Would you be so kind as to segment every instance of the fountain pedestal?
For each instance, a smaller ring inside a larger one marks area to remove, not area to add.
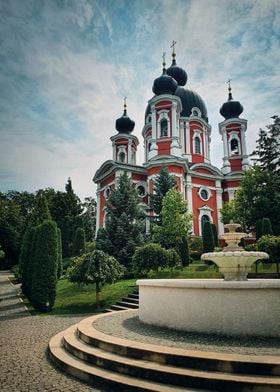
[[[237,245],[246,234],[233,231],[241,225],[232,224],[225,226],[231,231],[222,236],[228,245],[223,252],[213,252],[202,255],[202,259],[212,260],[219,266],[220,272],[224,275],[224,279],[172,279],[138,280],[139,290],[139,319],[145,323],[158,326],[193,332],[232,335],[244,335],[280,338],[280,280],[247,280],[247,275],[252,265],[256,260],[269,257],[265,252],[247,252]]]
[[[270,280],[226,281],[219,279],[149,279],[136,281],[139,286],[139,319],[147,324],[193,332],[232,335],[245,335],[269,337],[280,337],[280,280]]]

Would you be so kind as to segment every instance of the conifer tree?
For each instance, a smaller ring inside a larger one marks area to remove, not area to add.
[[[176,186],[176,182],[174,176],[170,175],[167,169],[168,168],[162,167],[159,173],[156,177],[153,183],[153,192],[150,196],[150,206],[154,213],[158,216],[156,221],[159,225],[161,222],[160,213],[162,209],[162,205],[163,199],[167,192],[172,188]]]
[[[263,224],[263,220],[262,219],[258,219],[256,222],[255,231],[256,229],[256,240],[258,240],[262,235]]]
[[[269,218],[263,218],[262,223],[262,236],[265,235],[271,235],[273,234],[272,229],[271,222]]]
[[[55,301],[56,293],[57,269],[58,251],[58,234],[56,222],[48,220],[37,226],[36,230],[34,252],[34,260],[32,280],[31,300],[33,305],[37,310],[44,311],[49,311],[53,306]]]
[[[79,227],[79,228],[76,229],[73,245],[73,256],[79,256],[85,253],[85,233],[84,229]]]
[[[214,244],[215,247],[219,247],[219,241],[217,231],[216,225],[213,223],[211,223],[212,232],[213,236]]]
[[[57,268],[57,278],[59,279],[61,276],[63,272],[63,268],[62,251],[62,244],[61,235],[61,231],[58,227],[57,229],[58,243],[58,251]]]
[[[47,201],[44,195],[40,193],[38,193],[35,206],[28,223],[23,239],[19,261],[19,268],[20,274],[22,281],[22,290],[24,294],[28,297],[30,297],[32,284],[33,268],[34,245],[35,241],[35,228],[40,224],[46,220],[50,220],[51,216],[49,212]]]
[[[108,199],[106,207],[106,224],[104,236],[106,240],[102,243],[107,247],[100,250],[108,251],[109,247],[110,254],[116,258],[120,264],[124,265],[129,273],[131,270],[131,262],[135,247],[143,241],[144,225],[144,215],[138,203],[138,196],[136,191],[126,173],[124,173],[119,178],[118,185],[111,193]]]

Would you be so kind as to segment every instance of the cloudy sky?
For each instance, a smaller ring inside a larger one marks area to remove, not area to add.
[[[248,119],[247,143],[249,152],[254,148],[259,128],[271,122],[271,115],[279,114],[280,79],[279,75],[280,53],[280,0],[0,0],[0,190],[5,191],[10,189],[34,191],[40,188],[52,187],[58,190],[63,190],[68,177],[72,178],[73,188],[80,197],[94,196],[95,188],[92,177],[103,161],[112,158],[110,137],[114,134],[115,121],[122,113],[123,97],[127,95],[128,113],[136,122],[134,133],[139,139],[138,164],[143,162],[142,138],[141,134],[147,101],[152,97],[152,81],[161,74],[161,52],[167,52],[167,65],[171,63],[171,41],[176,40],[177,64],[185,68],[188,74],[188,86],[200,94],[205,101],[212,130],[212,142],[211,153],[212,163],[221,168],[222,162],[222,145],[218,131],[218,123],[223,120],[218,110],[227,98],[226,79],[231,78],[233,96],[244,105],[242,117]]]

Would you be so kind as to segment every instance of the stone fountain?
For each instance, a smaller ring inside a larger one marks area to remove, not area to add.
[[[220,271],[224,277],[224,280],[229,281],[242,281],[247,280],[247,276],[252,266],[257,260],[270,258],[268,254],[264,252],[257,252],[253,251],[249,252],[245,251],[239,244],[242,238],[246,237],[246,233],[236,232],[236,230],[242,226],[239,224],[231,223],[223,226],[230,231],[220,236],[220,239],[224,239],[227,245],[222,252],[212,252],[203,254],[201,258],[203,260],[211,260],[218,266]]]
[[[225,279],[152,279],[138,280],[139,290],[139,319],[147,324],[193,332],[232,335],[244,335],[280,338],[280,281],[276,279],[247,279],[248,272],[256,260],[268,258],[267,254],[263,252],[247,252],[238,245],[240,241],[247,234],[237,232],[238,224],[224,225],[230,231],[221,236],[228,245],[220,252],[207,253],[202,255],[202,260],[211,260],[218,265],[220,271]]]

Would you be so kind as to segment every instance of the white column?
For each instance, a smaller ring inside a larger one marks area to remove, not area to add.
[[[228,150],[228,144],[227,140],[226,127],[222,127],[222,131],[223,149],[224,152],[223,163],[224,161],[222,171],[225,175],[226,174],[230,173],[231,169],[230,168],[230,164],[228,159],[229,155]]]
[[[188,206],[188,211],[194,215],[193,211],[193,207],[192,194],[193,185],[191,181],[191,176],[187,175],[186,178],[186,194]],[[192,233],[194,233],[194,223],[192,219]]]
[[[132,147],[132,142],[130,139],[128,142],[128,150],[127,155],[128,153],[127,162],[128,164],[132,164],[131,163],[133,164],[132,160],[132,150],[131,145]]]
[[[152,135],[150,152],[149,154],[149,158],[151,158],[157,155],[158,148],[156,143],[157,133],[156,135],[157,129],[156,116],[156,112],[155,105],[152,105],[151,109],[152,115]]]
[[[240,134],[241,139],[242,157],[242,169],[245,170],[249,168],[249,164],[247,152],[246,146],[245,137],[246,126],[243,124],[241,125]]]
[[[192,163],[191,155],[191,151],[190,142],[191,144],[190,137],[190,128],[188,120],[186,123],[186,151],[187,157],[190,163],[191,161]]]
[[[116,158],[116,146],[115,142],[112,143],[113,151],[113,161],[114,161],[118,160]]]
[[[97,201],[96,212],[96,223],[95,238],[97,237],[97,233],[99,228],[100,218],[100,184],[97,185],[96,197]]]
[[[216,183],[216,200],[217,208],[218,226],[218,235],[220,235],[224,233],[224,227],[222,222],[221,221],[221,214],[220,210],[222,207],[222,188],[220,188],[221,185],[219,180]]]

